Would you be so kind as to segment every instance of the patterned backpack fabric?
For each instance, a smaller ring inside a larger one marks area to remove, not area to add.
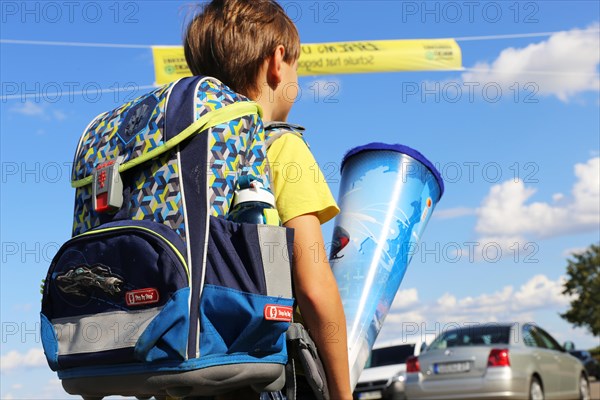
[[[93,120],[82,135],[74,159],[71,184],[76,190],[72,238],[59,249],[48,271],[43,290],[41,325],[44,350],[50,367],[57,372],[66,391],[90,399],[111,395],[176,397],[219,394],[240,387],[251,386],[256,390],[274,391],[283,388],[287,358],[285,337],[292,315],[291,263],[293,231],[279,226],[242,224],[226,220],[238,177],[250,174],[261,178],[269,188],[269,173],[266,158],[265,131],[259,106],[212,78],[195,76],[166,85]]]

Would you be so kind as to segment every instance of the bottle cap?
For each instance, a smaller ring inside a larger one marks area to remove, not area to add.
[[[235,191],[235,195],[233,201],[233,206],[241,203],[254,201],[266,203],[275,208],[275,199],[273,194],[269,190],[264,188],[261,182],[257,180],[254,180],[249,183],[249,187],[239,189]]]

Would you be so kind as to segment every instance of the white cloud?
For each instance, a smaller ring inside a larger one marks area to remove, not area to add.
[[[445,209],[437,210],[437,208],[431,218],[438,219],[450,219],[457,218],[465,216],[474,215],[476,214],[476,209],[465,207],[457,207],[453,208]]]
[[[418,296],[417,289],[411,288],[412,289],[400,290],[398,291],[394,299],[393,303],[391,307],[397,310],[405,310],[413,306],[418,303]]]
[[[40,118],[44,120],[50,120],[63,121],[67,118],[67,114],[60,110],[53,109],[46,104],[28,100],[20,104],[14,105],[13,107],[9,108],[9,112],[22,115],[29,117],[33,117]]]
[[[36,103],[32,101],[27,101],[19,105],[16,105],[10,108],[9,111],[14,113],[21,114],[27,116],[42,116],[45,114],[44,109],[41,105]]]
[[[48,374],[32,374],[22,375],[21,379],[26,376],[27,382],[24,384],[17,383],[12,385],[3,381],[3,388],[7,388],[10,386],[13,391],[1,394],[2,399],[25,399],[32,400],[36,399],[40,400],[57,399],[76,399],[80,397],[66,393],[59,378],[53,373],[48,370]],[[124,397],[114,396],[110,396],[105,399],[122,399]]]
[[[514,90],[516,82],[523,89],[527,83],[533,83],[534,89],[529,88],[529,93],[539,89],[539,93],[543,95],[553,95],[564,101],[580,93],[587,91],[599,91],[600,81],[597,70],[600,63],[600,37],[598,33],[600,27],[597,23],[585,29],[575,29],[554,34],[546,40],[539,43],[531,44],[523,48],[507,48],[491,63],[479,62],[470,71],[463,74],[463,82],[496,83],[508,90]]]
[[[63,112],[59,110],[54,110],[52,114],[56,120],[61,121],[65,120],[67,117],[67,115]]]
[[[581,254],[585,252],[588,248],[586,247],[577,247],[573,248],[569,248],[564,250],[562,254],[562,256],[567,257],[571,257],[575,254]]]
[[[512,310],[517,312],[534,310],[543,308],[556,307],[565,307],[569,304],[571,297],[562,294],[563,286],[565,281],[563,277],[553,281],[548,278],[544,275],[536,275],[523,285],[520,288],[515,294],[511,304]]]
[[[562,294],[563,276],[554,281],[543,275],[535,275],[517,289],[511,285],[506,286],[492,293],[485,293],[475,296],[468,296],[458,299],[454,294],[445,293],[436,300],[428,303],[419,303],[417,289],[408,289],[400,290],[385,321],[384,328],[381,333],[381,340],[396,338],[410,339],[408,337],[430,340],[435,334],[451,327],[473,324],[478,324],[500,322],[528,322],[535,321],[535,312],[546,309],[551,310],[562,309],[568,305],[570,298]],[[411,299],[415,301],[397,300],[400,295],[405,299]]]
[[[552,197],[553,201],[558,202],[564,199],[564,197],[565,197],[563,193],[556,193],[552,195]]]
[[[15,350],[11,351],[6,354],[1,356],[0,361],[0,372],[7,372],[13,370],[22,368],[43,367],[47,367],[47,364],[43,350],[36,348],[32,348],[25,353],[21,353]]]
[[[591,224],[596,224],[597,227],[600,210],[600,157],[590,159],[586,164],[575,164],[575,174],[578,179],[572,190],[572,194],[574,197],[577,208],[572,211],[577,211],[577,217],[581,222]]]
[[[48,380],[43,389],[41,394],[40,399],[59,398],[64,398],[62,399],[73,397],[64,392],[60,379],[57,378],[59,377],[55,377],[49,380]]]
[[[552,204],[545,202],[530,202],[531,197],[535,194],[536,190],[530,187],[526,187],[522,181],[509,181],[493,186],[477,211],[478,219],[475,229],[480,235],[480,242],[496,241],[505,249],[515,242],[522,242],[527,235],[536,238],[544,238],[557,236],[568,233],[592,231],[597,230],[600,225],[600,157],[589,159],[586,163],[576,164],[574,168],[576,181],[572,188],[570,199],[562,198],[560,204]],[[556,202],[556,196],[552,199]]]

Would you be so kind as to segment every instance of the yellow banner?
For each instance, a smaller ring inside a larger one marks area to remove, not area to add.
[[[298,69],[299,75],[312,75],[358,73],[410,71],[435,70],[457,70],[462,68],[461,50],[457,43],[451,39],[436,39],[434,40],[395,40],[325,43],[303,45]]]
[[[183,47],[177,47],[173,46],[169,47],[161,46],[153,46],[152,49],[154,61],[155,75],[156,85],[163,85],[174,81],[178,79],[192,75],[187,65],[185,58]]]
[[[324,43],[302,45],[298,69],[299,76],[357,73],[437,70],[462,70],[462,61],[461,50],[454,39],[428,39],[426,40],[390,40]],[[182,47],[174,47],[154,46],[153,51],[155,70],[156,84],[161,85],[191,75],[186,63]]]

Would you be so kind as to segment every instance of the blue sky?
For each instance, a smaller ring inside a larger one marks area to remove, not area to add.
[[[573,340],[578,347],[587,348],[597,345],[599,340],[559,318],[569,302],[560,292],[568,254],[600,240],[600,186],[599,39],[600,7],[598,1],[438,2],[360,1],[302,1],[282,3],[298,26],[303,42],[490,36],[487,40],[460,40],[465,72],[423,72],[301,77],[301,93],[289,120],[307,126],[306,137],[337,198],[340,162],[347,149],[373,141],[404,144],[416,148],[437,164],[446,181],[446,193],[437,207],[405,277],[380,337],[386,339],[435,333],[452,324],[512,320],[537,322],[560,341]],[[37,330],[41,280],[58,245],[69,237],[74,194],[68,183],[69,167],[79,135],[92,117],[140,94],[154,82],[151,50],[144,48],[102,48],[0,44],[1,211],[2,259],[0,279],[2,333],[0,398],[68,398],[44,362]],[[1,2],[1,39],[153,45],[180,45],[184,19],[191,3],[175,1],[71,2]],[[559,32],[545,36],[493,39],[498,35]],[[331,238],[332,222],[324,227],[326,241]],[[98,89],[117,89],[121,92],[102,92]]]

